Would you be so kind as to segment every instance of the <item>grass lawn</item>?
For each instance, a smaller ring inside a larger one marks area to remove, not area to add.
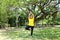
[[[50,28],[34,28],[34,31],[33,36],[30,36],[30,31],[26,30],[23,28],[17,28],[13,30],[5,32],[5,34],[3,35],[8,36],[7,39],[10,38],[12,39],[10,40],[60,40],[60,28],[52,27],[48,27]]]

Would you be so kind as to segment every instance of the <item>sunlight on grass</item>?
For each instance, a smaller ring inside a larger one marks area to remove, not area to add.
[[[21,40],[23,39],[24,40],[60,40],[60,28],[36,28],[35,27],[33,36],[30,35],[30,31],[26,30],[22,28],[21,29],[13,30],[15,31],[10,31],[6,32],[6,36],[7,34],[8,38],[15,39],[20,39],[21,37]]]

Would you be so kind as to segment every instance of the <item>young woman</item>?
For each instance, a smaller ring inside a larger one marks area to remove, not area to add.
[[[27,25],[25,29],[27,30],[31,30],[31,36],[33,34],[34,24],[34,14],[32,14],[31,10],[28,16],[28,27]]]

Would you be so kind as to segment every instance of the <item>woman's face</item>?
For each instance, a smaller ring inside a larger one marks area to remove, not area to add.
[[[29,17],[31,20],[33,17],[32,13]]]

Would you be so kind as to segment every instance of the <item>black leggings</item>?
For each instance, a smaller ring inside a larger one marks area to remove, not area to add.
[[[26,28],[26,30],[30,30],[31,27],[31,35],[33,35],[33,32],[34,26],[26,26],[25,30]]]

